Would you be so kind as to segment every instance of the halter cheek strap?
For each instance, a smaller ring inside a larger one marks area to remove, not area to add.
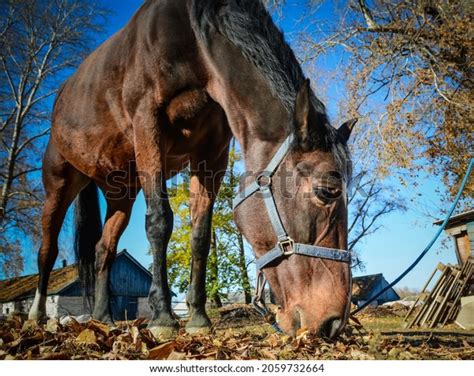
[[[284,227],[276,205],[271,187],[272,183],[272,178],[283,160],[288,153],[295,137],[291,133],[283,142],[267,166],[265,170],[258,175],[254,181],[242,189],[233,200],[233,205],[234,209],[255,193],[259,191],[263,197],[266,209],[274,231],[277,237],[277,242],[275,246],[261,257],[256,259],[257,273],[257,279],[255,295],[253,299],[253,303],[258,312],[266,317],[270,316],[269,312],[265,305],[264,296],[263,296],[266,279],[262,271],[266,267],[273,262],[292,255],[299,255],[349,263],[351,262],[351,253],[345,250],[299,243],[295,242],[287,233]],[[281,332],[273,318],[272,325]]]

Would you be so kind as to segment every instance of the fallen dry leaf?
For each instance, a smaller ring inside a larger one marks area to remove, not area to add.
[[[308,328],[301,328],[296,331],[296,337],[299,338],[297,337],[302,337],[306,335],[309,331],[308,332]]]
[[[167,359],[168,360],[185,360],[186,358],[186,354],[181,352],[172,351],[169,355]]]
[[[277,333],[273,333],[268,337],[266,341],[270,346],[271,348],[275,348],[280,342],[280,335]]]
[[[52,333],[57,333],[60,327],[59,320],[55,318],[52,318],[48,320],[46,325],[45,327],[45,331]]]
[[[109,335],[110,329],[108,325],[104,323],[100,322],[96,320],[90,320],[87,324],[86,326],[87,328],[92,330],[96,333],[102,334],[102,335],[106,337]]]
[[[97,339],[95,334],[93,330],[89,329],[85,329],[76,337],[75,342],[78,344],[90,345],[94,345],[97,343]]]
[[[408,336],[401,332],[392,334],[368,330],[361,326],[350,324],[336,340],[330,340],[319,338],[304,330],[300,330],[294,338],[274,332],[269,325],[265,325],[250,306],[235,305],[223,309],[222,313],[212,320],[217,330],[211,334],[188,335],[182,328],[174,340],[163,343],[157,340],[146,327],[146,320],[141,319],[133,321],[119,322],[113,327],[94,320],[81,323],[71,316],[58,320],[50,320],[46,325],[27,322],[23,316],[14,316],[0,321],[0,359],[108,359],[112,360],[133,359],[167,359],[174,360],[197,359],[317,359],[321,360],[334,359],[474,359],[474,336],[462,332],[449,335],[436,331],[417,334],[416,330]],[[384,319],[387,309],[378,310],[372,307],[366,314],[362,312],[359,317],[362,324],[376,322]],[[400,315],[390,314],[389,319],[396,319]]]
[[[58,353],[47,353],[42,355],[37,359],[44,360],[67,360],[71,359],[71,355],[66,352],[60,352]]]
[[[266,349],[263,349],[258,352],[262,355],[262,359],[277,360],[278,358],[274,353]]]
[[[35,330],[38,326],[37,322],[34,320],[28,320],[26,321],[25,321],[22,327],[21,332],[30,332]]]
[[[60,324],[64,326],[67,330],[76,334],[79,334],[83,329],[83,327],[78,321],[71,317],[68,317],[68,320],[60,320]]]

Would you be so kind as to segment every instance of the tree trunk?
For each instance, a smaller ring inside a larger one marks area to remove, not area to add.
[[[245,256],[245,252],[243,238],[242,234],[238,233],[239,247],[239,264],[238,266],[240,270],[242,278],[241,279],[242,287],[244,294],[246,304],[250,304],[252,300],[251,289],[247,268]]]
[[[4,181],[1,193],[0,202],[0,223],[2,223],[5,216],[8,202],[8,198],[10,193],[10,189],[13,181],[16,159],[16,153],[18,146],[20,134],[21,115],[18,113],[22,112],[20,107],[15,120],[13,135],[10,148],[9,147],[5,180]]]
[[[237,231],[238,242],[239,250],[238,267],[241,273],[241,286],[244,293],[245,303],[250,304],[252,300],[251,289],[250,281],[247,269],[247,265],[245,255],[245,250],[244,246],[243,237],[241,233]],[[229,180],[230,186],[233,187],[237,185],[236,177],[234,172],[235,162],[233,159],[230,162],[228,169],[230,175]],[[231,142],[231,150],[235,150],[235,138],[233,138]],[[232,206],[232,196],[229,199],[229,205]]]
[[[214,228],[212,231],[212,238],[210,252],[208,260],[208,264],[211,290],[209,298],[213,307],[218,308],[222,307],[222,302],[220,298],[219,290],[218,271],[218,259],[217,242],[217,238]]]
[[[215,308],[221,308],[223,306],[219,293],[215,294],[212,300],[212,306]]]

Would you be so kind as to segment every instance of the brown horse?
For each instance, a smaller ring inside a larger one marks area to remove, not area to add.
[[[108,278],[119,238],[127,225],[134,200],[139,190],[143,189],[147,205],[146,230],[153,254],[153,279],[148,301],[154,314],[149,326],[157,333],[173,333],[178,325],[171,308],[170,292],[167,280],[166,253],[173,225],[173,216],[167,196],[166,180],[190,165],[191,177],[190,189],[192,269],[190,287],[186,298],[190,311],[187,331],[209,329],[210,323],[205,311],[205,271],[210,242],[210,232],[213,204],[227,163],[229,142],[234,135],[241,145],[247,172],[242,182],[243,188],[264,169],[289,134],[295,139],[272,178],[272,188],[281,223],[294,240],[301,243],[339,249],[347,248],[346,185],[352,171],[346,144],[352,123],[345,124],[337,131],[330,126],[323,105],[313,94],[292,51],[259,0],[147,0],[127,25],[92,53],[60,90],[54,108],[51,136],[43,161],[43,177],[46,196],[42,220],[43,236],[38,259],[40,278],[35,300],[30,312],[30,319],[44,318],[48,279],[58,253],[57,238],[68,207],[78,195],[77,245],[81,277],[85,279],[95,271],[95,302],[93,318],[110,322],[108,287]],[[332,337],[345,325],[350,299],[351,274],[349,265],[335,260],[297,255],[280,259],[266,266],[264,271],[280,305],[277,322],[284,331],[292,334],[301,326]],[[237,225],[259,257],[275,246],[277,239],[260,194],[248,198],[235,211]],[[106,220],[102,231],[97,200],[97,185],[103,191],[107,200]]]

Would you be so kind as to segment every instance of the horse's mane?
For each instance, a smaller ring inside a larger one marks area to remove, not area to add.
[[[274,96],[280,99],[283,105],[290,114],[294,113],[294,108],[297,92],[303,83],[305,78],[300,65],[292,50],[285,40],[283,34],[276,26],[266,8],[260,0],[193,0],[191,10],[191,18],[194,30],[199,37],[207,42],[213,31],[219,33],[240,49],[243,55],[252,62],[266,79]],[[350,177],[350,158],[346,147],[338,138],[336,130],[329,123],[324,104],[311,92],[312,105],[318,116],[318,120],[326,130],[325,134],[326,146],[333,151],[335,159],[342,166],[342,171],[347,170],[348,177]],[[315,136],[313,142],[319,142]]]

